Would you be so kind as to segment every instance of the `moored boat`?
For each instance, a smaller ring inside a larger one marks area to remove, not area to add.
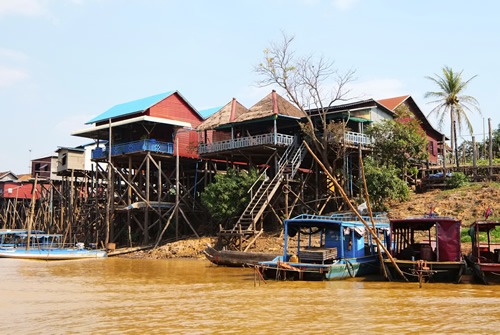
[[[103,250],[91,249],[86,249],[83,243],[77,243],[74,245],[63,245],[63,235],[59,234],[48,234],[37,231],[36,233],[23,231],[16,231],[14,234],[13,243],[0,246],[0,258],[32,259],[37,260],[64,260],[106,257],[107,253]]]
[[[500,243],[496,243],[492,239],[493,236],[492,231],[500,231],[500,221],[491,221],[486,220],[482,221],[477,221],[471,224],[469,231],[472,242],[472,250],[467,257],[467,262],[473,273],[474,279],[479,282],[485,284],[489,284],[493,283],[498,284],[500,283]]]
[[[260,262],[256,267],[266,279],[287,280],[338,280],[378,273],[380,266],[377,244],[373,237],[367,230],[364,223],[352,213],[337,213],[329,216],[304,214],[284,221],[284,254],[277,257],[271,261]],[[379,240],[384,243],[388,242],[389,224],[386,214],[379,214],[374,217],[373,223],[368,216],[363,218],[366,223],[373,226]],[[289,240],[296,237],[297,247],[295,253],[289,253],[288,248]],[[303,241],[306,245],[302,245]]]
[[[102,250],[93,250],[83,249],[75,247],[75,248],[51,248],[46,249],[32,248],[30,249],[16,248],[0,250],[0,258],[32,259],[35,260],[73,260],[78,259],[101,258],[106,257],[106,251]]]
[[[22,243],[21,238],[21,234],[27,234],[28,231],[25,229],[0,229],[0,249],[16,247],[19,243]],[[35,236],[41,234],[45,234],[45,232],[40,230],[31,230],[30,234]]]
[[[391,280],[402,279],[395,266],[396,264],[408,280],[422,282],[426,281],[433,282],[452,282],[459,283],[466,268],[466,264],[461,252],[460,229],[461,221],[454,218],[429,215],[425,216],[390,220],[391,230],[391,242],[389,251],[394,259],[394,263],[387,259],[383,260]]]
[[[262,261],[268,261],[273,259],[277,256],[271,253],[251,252],[236,251],[226,250],[217,250],[209,245],[208,245],[206,249],[203,251],[207,259],[212,263],[216,265],[226,266],[231,267],[241,267],[250,265],[254,265]]]

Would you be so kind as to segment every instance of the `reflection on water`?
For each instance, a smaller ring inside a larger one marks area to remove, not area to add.
[[[474,284],[425,284],[420,290],[417,283],[392,283],[377,281],[352,280],[331,282],[255,282],[253,269],[215,267],[205,260],[145,260],[110,258],[93,260],[52,262],[0,259],[1,282],[0,289],[0,334],[76,333],[111,334],[169,334],[178,333],[201,334],[229,334],[252,333],[256,334],[339,333],[492,333],[500,329],[500,286],[485,286]]]

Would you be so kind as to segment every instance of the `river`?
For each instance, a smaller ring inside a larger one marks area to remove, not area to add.
[[[39,261],[0,259],[1,282],[0,287],[0,334],[290,334],[400,334],[405,333],[438,334],[480,334],[497,333],[500,328],[500,286],[484,286],[476,284],[425,284],[420,289],[417,283],[394,283],[356,279],[332,282],[266,282],[255,280],[253,269],[216,267],[205,260],[186,259],[142,260],[112,257],[107,259],[74,261]]]

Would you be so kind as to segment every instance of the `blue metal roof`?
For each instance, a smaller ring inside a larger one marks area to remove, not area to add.
[[[100,115],[85,123],[90,124],[127,115],[143,111],[154,105],[169,96],[176,91],[167,92],[144,98],[120,104],[116,105]]]
[[[205,119],[206,119],[224,107],[225,106],[217,106],[219,107],[215,107],[207,109],[206,109],[199,111],[199,114]]]

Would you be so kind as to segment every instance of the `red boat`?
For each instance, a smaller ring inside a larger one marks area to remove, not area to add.
[[[500,243],[492,241],[493,231],[500,231],[500,221],[486,221],[475,221],[470,227],[469,231],[472,241],[472,251],[467,257],[467,261],[470,268],[472,269],[474,277],[478,282],[485,284],[496,283],[500,283]]]

